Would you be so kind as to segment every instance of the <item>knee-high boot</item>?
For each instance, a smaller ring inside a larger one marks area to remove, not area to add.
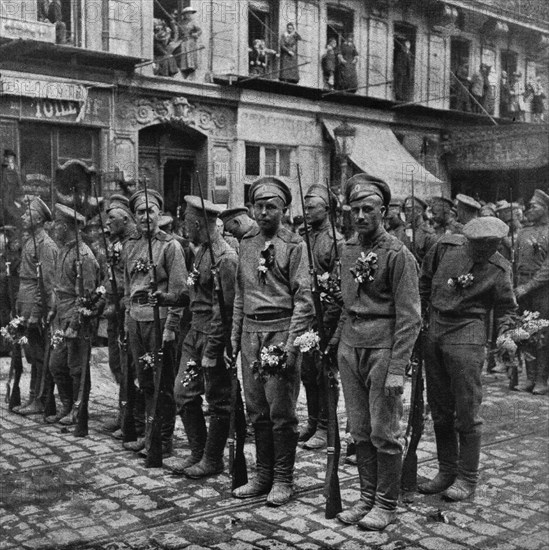
[[[443,496],[450,500],[457,501],[463,500],[473,495],[478,481],[480,452],[481,446],[481,433],[471,432],[473,433],[460,433],[459,438],[460,447],[459,452],[459,461],[457,478],[452,485],[444,492]]]
[[[296,450],[298,439],[298,433],[294,432],[293,428],[287,428],[282,430],[273,430],[274,452],[274,467],[273,486],[267,498],[267,504],[273,506],[280,506],[287,503],[293,494],[293,478]]]
[[[207,439],[207,429],[201,405],[198,401],[194,401],[184,406],[181,411],[181,417],[185,431],[191,450],[191,455],[185,459],[178,461],[172,468],[173,472],[177,474],[184,474],[186,469],[200,462],[202,458]]]
[[[303,442],[308,441],[316,432],[318,423],[319,407],[319,389],[317,385],[308,383],[304,385],[306,396],[307,410],[308,416],[306,425],[301,428],[299,432],[299,436],[298,441]]]

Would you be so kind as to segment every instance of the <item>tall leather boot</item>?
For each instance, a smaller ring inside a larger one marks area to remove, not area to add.
[[[254,430],[256,450],[256,474],[254,478],[246,484],[233,490],[232,495],[236,498],[244,499],[258,496],[268,494],[271,489],[273,483],[274,467],[274,443],[272,425],[271,421],[261,421],[254,424]]]
[[[358,524],[360,528],[368,530],[379,531],[383,530],[395,520],[400,487],[400,483],[402,463],[402,453],[390,454],[377,452],[377,482],[375,502],[374,506]]]
[[[303,445],[304,448],[313,450],[326,448],[327,443],[327,427],[328,423],[327,412],[327,402],[328,398],[323,380],[318,385],[317,389],[318,393],[318,400],[319,404],[318,411],[318,419],[317,428],[315,432]]]
[[[535,356],[530,356],[530,358],[525,358],[525,369],[526,379],[524,380],[515,387],[515,390],[522,392],[532,392],[535,386],[537,371],[537,360]],[[529,353],[524,355],[530,355]]]
[[[444,498],[454,501],[461,501],[473,495],[478,481],[480,452],[481,446],[481,434],[477,433],[460,434],[459,439],[460,444],[458,473],[457,477],[453,484],[443,493]]]
[[[293,477],[298,435],[292,428],[287,428],[283,430],[273,430],[274,452],[274,468],[273,485],[267,497],[266,503],[271,506],[280,506],[286,504],[290,499],[293,494]]]
[[[174,473],[179,475],[184,473],[186,469],[195,464],[199,463],[202,458],[207,438],[207,430],[203,412],[201,406],[198,402],[194,402],[182,408],[181,417],[186,435],[191,449],[191,455],[185,459],[181,459],[174,463],[171,468]]]
[[[224,470],[223,455],[224,449],[227,441],[229,430],[229,418],[216,416],[211,416],[210,419],[208,433],[203,456],[200,462],[184,470],[184,474],[188,477],[193,479],[197,479],[220,474]]]
[[[357,465],[360,484],[360,500],[349,509],[337,514],[337,518],[342,522],[346,524],[356,524],[371,510],[374,505],[377,485],[377,450],[370,440],[369,442],[356,443]]]
[[[439,470],[434,479],[425,482],[418,485],[418,492],[425,494],[433,494],[442,492],[452,485],[456,478],[458,467],[458,437],[453,425],[435,425],[434,428],[436,440],[437,451],[437,455],[439,466]]]
[[[548,383],[549,369],[549,354],[546,346],[538,348],[536,360],[537,362],[537,369],[535,381],[535,385],[532,391],[533,395],[546,395],[549,391]]]
[[[319,393],[317,385],[309,384],[304,385],[306,395],[307,409],[308,416],[306,425],[299,430],[299,434],[298,441],[303,442],[308,441],[316,432],[318,422],[319,406]]]
[[[52,424],[58,422],[63,418],[70,417],[72,416],[73,399],[72,388],[72,380],[58,377],[56,381],[59,396],[61,403],[61,408],[56,413],[45,418],[45,422]]]

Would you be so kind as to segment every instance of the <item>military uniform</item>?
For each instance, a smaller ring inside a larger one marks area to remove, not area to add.
[[[482,397],[481,371],[484,360],[486,339],[485,319],[493,307],[494,319],[499,334],[513,327],[516,304],[512,288],[510,264],[497,253],[476,263],[471,255],[466,235],[447,235],[428,254],[423,264],[420,280],[420,291],[424,309],[429,311],[429,327],[424,347],[428,402],[430,406],[436,436],[439,473],[435,479],[419,486],[420,492],[433,493],[447,490],[446,496],[457,501],[472,494],[477,483],[482,421],[479,414]],[[472,240],[490,237],[502,239],[508,227],[497,218],[478,218],[465,226],[465,234]],[[455,278],[470,274],[473,278],[463,287],[458,285]]]
[[[406,246],[414,255],[414,256],[420,266],[427,253],[433,245],[437,243],[437,238],[435,232],[426,222],[422,222],[415,230],[415,236],[411,228],[407,228],[403,241]]]

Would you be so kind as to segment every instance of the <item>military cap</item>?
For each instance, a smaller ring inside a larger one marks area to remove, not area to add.
[[[65,221],[74,223],[75,219],[79,225],[84,226],[86,221],[84,216],[77,212],[73,209],[60,203],[56,203],[54,207],[55,213],[55,218]]]
[[[400,208],[402,208],[404,201],[400,199],[394,198],[392,198],[389,204],[389,207]]]
[[[349,203],[369,196],[376,195],[383,199],[384,207],[388,207],[391,201],[391,193],[388,185],[383,180],[376,178],[362,172],[361,174],[357,174],[349,179],[346,186],[346,196],[348,204]]]
[[[407,197],[406,197],[403,203],[404,206],[408,201],[413,200],[415,200],[423,209],[427,209],[428,206],[426,202],[422,199],[416,196],[412,197],[411,195]]]
[[[458,194],[456,197],[456,201],[464,205],[469,208],[477,211],[481,209],[481,204],[470,196],[463,194]]]
[[[509,227],[503,221],[495,217],[480,217],[474,219],[466,224],[463,229],[463,234],[470,240],[495,239],[502,239],[509,233]]]
[[[290,188],[281,179],[271,176],[266,176],[258,179],[251,185],[249,193],[250,199],[253,204],[259,199],[279,198],[283,201],[285,206],[291,205],[292,199]]]
[[[161,194],[157,190],[153,189],[147,189],[147,197],[145,197],[145,190],[143,189],[138,191],[131,196],[129,200],[129,207],[134,214],[138,207],[140,206],[148,200],[149,204],[155,204],[161,211],[163,208],[164,202]]]
[[[197,10],[194,8],[190,6],[189,6],[185,8],[181,11],[182,14],[186,14],[188,13],[192,14],[197,13]]]
[[[97,227],[101,225],[101,219],[99,214],[95,216],[94,216],[87,220],[86,225],[86,227],[92,227],[96,226]]]
[[[227,209],[223,211],[219,214],[219,218],[225,223],[243,214],[248,215],[248,208],[244,207],[235,207],[237,208]]]
[[[539,189],[535,189],[533,196],[531,200],[535,200],[541,203],[547,208],[549,208],[549,195],[543,191]]]
[[[43,220],[47,222],[51,222],[53,218],[51,210],[41,198],[37,196],[25,196],[27,206],[32,209],[39,213]]]
[[[322,199],[328,207],[330,204],[330,199],[332,202],[334,198],[325,185],[313,184],[308,189],[305,194],[305,198],[312,197],[317,197]]]
[[[9,149],[5,149],[3,153],[4,156],[11,156],[15,157],[17,156],[15,152],[13,150]]]
[[[159,219],[159,220],[158,224],[159,228],[163,228],[173,223],[174,219],[171,215],[162,215]]]
[[[454,203],[449,199],[445,197],[439,196],[435,196],[431,199],[433,203],[440,202],[449,207],[450,208],[454,207]]]
[[[219,206],[206,199],[204,201],[204,210],[209,218],[217,218],[222,211],[222,207]],[[192,208],[198,211],[199,215],[203,215],[202,212],[203,211],[202,202],[201,198],[197,196],[187,195],[184,199],[188,207]]]
[[[493,203],[490,202],[483,205],[482,206],[480,211],[480,215],[483,216],[495,216],[497,211],[497,206]]]

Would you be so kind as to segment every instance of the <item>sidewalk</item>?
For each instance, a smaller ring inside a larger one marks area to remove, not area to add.
[[[540,550],[549,548],[548,503],[549,499],[547,438],[549,405],[548,398],[507,392],[505,378],[486,375],[483,411],[485,434],[481,459],[481,482],[474,500],[450,505],[437,497],[416,496],[415,502],[399,506],[398,521],[382,533],[371,533],[324,518],[322,488],[326,453],[299,449],[296,464],[296,494],[289,506],[269,509],[260,498],[241,502],[231,497],[229,475],[198,481],[173,476],[165,469],[144,469],[142,460],[121,448],[121,443],[99,431],[100,424],[114,414],[117,390],[109,375],[104,350],[94,350],[92,402],[90,406],[90,436],[81,440],[61,431],[60,427],[38,423],[39,416],[25,418],[8,412],[3,397],[7,375],[6,359],[0,359],[2,398],[0,411],[0,549],[53,548],[128,550],[215,548],[225,550],[337,548],[343,550],[359,548],[427,550],[459,550],[469,548],[492,548],[502,550]],[[420,445],[420,476],[432,476],[436,471],[432,427],[429,421]],[[357,468],[342,464],[339,471],[344,508],[358,498]],[[179,421],[176,429],[175,454],[182,456],[190,453]],[[252,443],[246,445],[249,472],[253,471],[254,451]],[[305,417],[304,396],[299,397],[300,419]],[[23,397],[27,393],[28,375],[24,376],[21,386]],[[340,416],[342,429],[345,415],[342,408]]]

